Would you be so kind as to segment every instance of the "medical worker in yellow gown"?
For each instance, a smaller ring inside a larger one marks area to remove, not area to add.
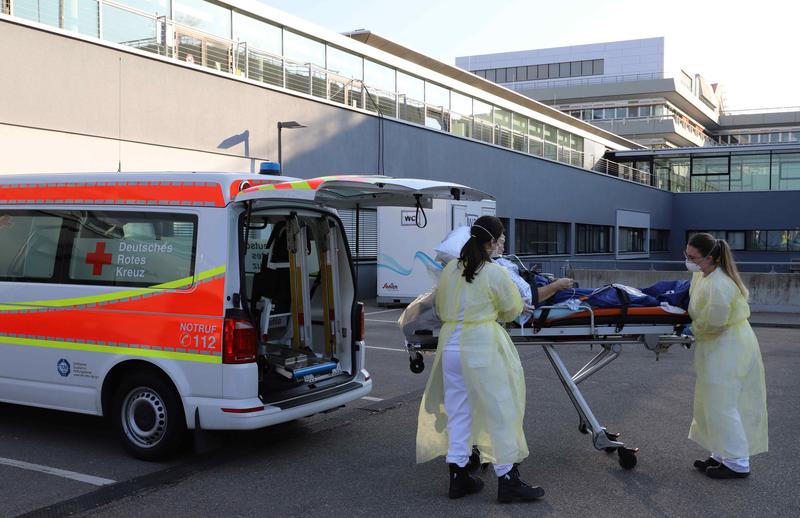
[[[462,249],[458,260],[452,260],[441,274],[435,298],[436,308],[442,323],[436,354],[419,411],[417,438],[417,462],[422,463],[444,454],[450,470],[449,498],[457,498],[482,490],[483,481],[471,475],[469,460],[473,444],[480,449],[482,462],[492,462],[498,480],[498,502],[509,502],[516,498],[526,501],[535,500],[545,493],[540,487],[533,487],[521,480],[516,465],[529,455],[523,429],[523,420],[525,405],[525,383],[522,367],[516,349],[507,333],[498,321],[510,322],[522,312],[523,305],[519,292],[505,269],[491,262],[490,254],[504,233],[503,224],[494,216],[481,216],[470,228],[470,238]]]
[[[695,461],[694,466],[712,478],[744,478],[750,474],[749,456],[768,451],[768,433],[765,380],[764,369],[758,343],[748,321],[750,310],[747,302],[748,292],[741,280],[727,241],[700,232],[690,238],[685,251],[687,268],[694,273],[691,282],[689,312],[692,319],[692,331],[696,339],[695,360],[696,379],[693,418],[688,437],[710,451],[710,458]]]

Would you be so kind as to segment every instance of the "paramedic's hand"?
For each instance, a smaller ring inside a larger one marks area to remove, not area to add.
[[[523,304],[523,313],[533,313],[535,309],[535,305],[525,302]]]
[[[572,287],[574,283],[573,279],[569,278],[561,278],[556,280],[553,284],[555,284],[558,290],[568,289]]]

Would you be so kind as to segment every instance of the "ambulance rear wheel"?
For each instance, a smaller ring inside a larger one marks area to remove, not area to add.
[[[164,377],[153,372],[134,372],[123,378],[114,395],[112,410],[112,416],[114,427],[125,449],[136,458],[151,461],[167,458],[176,453],[186,433],[186,423],[180,398],[173,387]]]

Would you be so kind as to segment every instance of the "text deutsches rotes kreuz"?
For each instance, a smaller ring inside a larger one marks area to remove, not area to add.
[[[136,254],[168,254],[172,253],[174,248],[172,244],[148,243],[129,243],[121,240],[115,262],[115,276],[118,278],[144,278],[146,272],[145,268],[136,268],[147,266],[148,257],[144,255],[133,255]]]

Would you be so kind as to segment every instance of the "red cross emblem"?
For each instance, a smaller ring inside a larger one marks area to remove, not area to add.
[[[108,253],[105,253],[106,242],[97,242],[96,245],[95,251],[87,253],[85,260],[86,264],[91,264],[93,267],[92,275],[98,276],[102,274],[102,269],[104,265],[112,264],[112,254]]]

